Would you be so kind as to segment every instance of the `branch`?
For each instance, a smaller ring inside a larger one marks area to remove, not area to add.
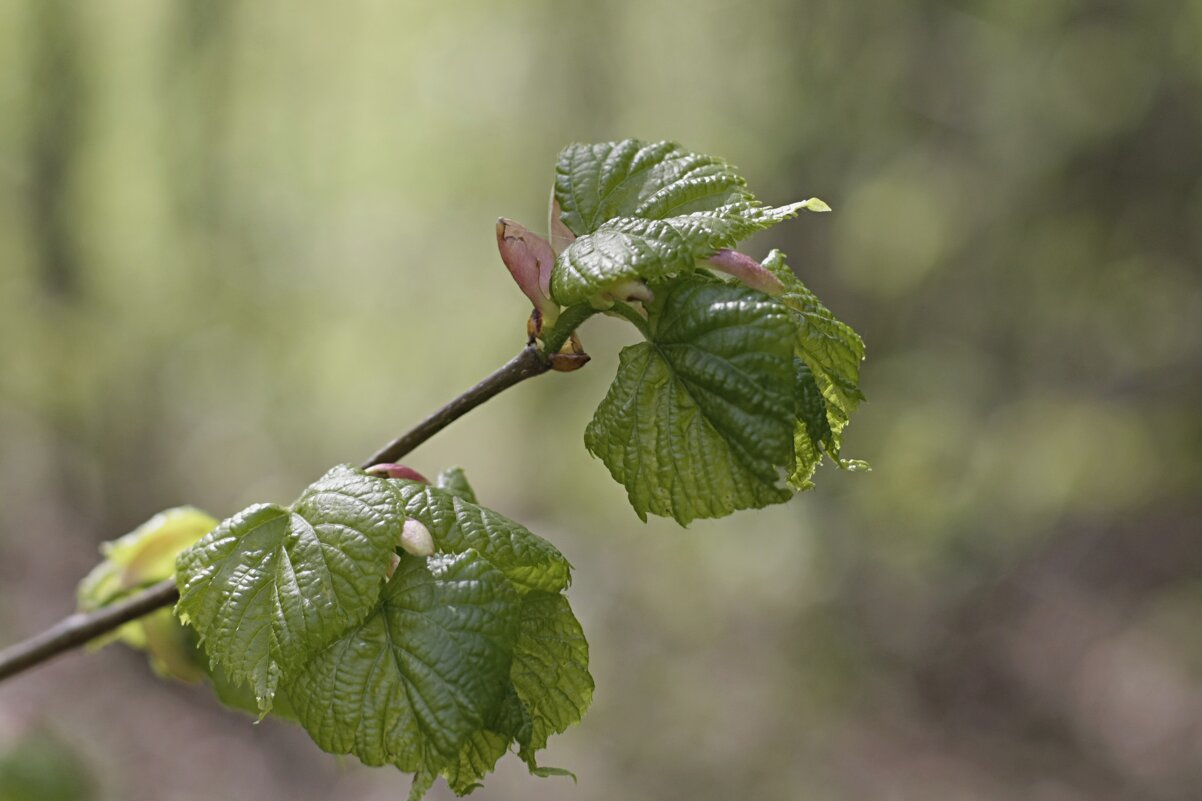
[[[179,596],[174,579],[167,579],[135,595],[94,612],[73,614],[43,632],[0,651],[0,681],[47,660],[65,651],[84,645],[98,636],[109,632],[130,621],[175,602]]]
[[[0,681],[88,642],[152,611],[175,603],[179,597],[174,577],[95,612],[73,614],[43,632],[0,651]],[[552,369],[535,345],[528,345],[505,365],[428,417],[411,430],[379,450],[363,463],[363,469],[380,463],[396,462],[449,424],[506,389]]]
[[[522,381],[548,371],[550,367],[534,345],[528,345],[505,365],[428,417],[408,432],[394,440],[367,459],[361,467],[365,469],[376,464],[395,462],[402,458],[452,422],[498,394]]]

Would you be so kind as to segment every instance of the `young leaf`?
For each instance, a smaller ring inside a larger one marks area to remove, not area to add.
[[[462,468],[458,467],[451,467],[441,472],[436,479],[435,486],[470,503],[478,503],[474,490],[470,485]]]
[[[220,663],[232,681],[249,683],[263,712],[268,710],[281,673],[302,663],[373,611],[400,532],[401,517],[386,479],[372,477],[340,465],[311,485],[291,508],[262,504],[251,507],[224,522],[177,559],[177,580],[181,595],[176,614],[196,628],[211,660]]]
[[[650,310],[654,328],[651,341],[623,349],[613,385],[585,432],[585,444],[626,488],[632,506],[643,520],[648,512],[673,517],[683,525],[698,517],[720,517],[742,508],[757,508],[786,500],[792,493],[778,485],[782,470],[793,464],[794,398],[793,341],[797,332],[785,306],[755,290],[698,279],[680,279],[655,290],[657,299]]]
[[[448,784],[457,795],[465,795],[481,785],[480,781],[489,773],[493,771],[498,760],[508,752],[512,743],[528,743],[530,739],[531,725],[529,714],[518,697],[511,680],[506,686],[504,695],[496,710],[486,719],[484,727],[471,735],[465,743],[456,761],[452,762],[443,772]]]
[[[497,568],[523,593],[533,590],[558,592],[567,587],[570,580],[570,563],[550,543],[535,535],[519,524],[491,510],[466,500],[460,494],[411,481],[388,480],[396,495],[404,516],[419,520],[431,532],[437,552],[460,553],[472,548]]]
[[[163,580],[174,574],[177,555],[218,525],[218,520],[193,507],[177,507],[160,512],[131,532],[115,540],[101,544],[100,550],[104,558],[80,583],[76,591],[80,611],[91,611],[110,604],[132,592]]]
[[[796,352],[809,368],[825,403],[829,434],[819,430],[820,439],[816,439],[833,458],[839,459],[842,433],[858,405],[865,398],[859,387],[860,365],[866,355],[863,341],[851,327],[839,321],[793,273],[780,250],[773,250],[762,264],[779,278],[785,286],[785,291],[775,297],[789,308],[797,327]],[[857,466],[863,464],[840,461],[843,466]],[[792,482],[798,487],[796,474]]]
[[[690,152],[675,143],[625,140],[593,144],[571,144],[561,152],[557,165],[554,197],[558,201],[561,221],[577,236],[593,233],[603,223],[615,217],[632,217],[656,219],[714,209],[728,204],[753,200],[743,178],[729,165],[719,158]]]
[[[528,739],[517,737],[523,757],[533,769],[535,752],[544,748],[550,735],[562,732],[582,719],[592,700],[594,682],[588,670],[589,649],[583,631],[566,598],[562,594],[531,593],[523,598],[520,633],[515,648],[511,679],[532,727]]]
[[[590,234],[579,237],[558,257],[551,279],[551,293],[558,303],[569,305],[585,302],[618,284],[637,280],[656,281],[698,269],[698,261],[707,258],[721,249],[734,247],[741,239],[794,215],[802,203],[771,209],[747,202],[666,218],[617,217],[606,221]]]
[[[503,701],[519,626],[520,598],[502,574],[472,550],[425,559],[406,556],[385,588],[377,610],[312,659],[285,688],[301,723],[321,748],[332,753],[353,754],[367,765],[393,764],[403,770],[433,776],[455,763],[468,740]]]
[[[474,733],[466,742],[457,759],[444,772],[450,786],[458,794],[469,792],[495,765],[513,743],[518,743],[520,756],[534,775],[572,775],[559,769],[539,767],[535,753],[544,748],[550,735],[561,732],[580,720],[591,702],[594,684],[588,669],[588,644],[566,598],[559,594],[532,592],[522,598],[520,633],[515,647],[509,687],[501,705],[482,730]]]
[[[821,462],[824,450],[832,447],[833,439],[827,416],[826,403],[809,367],[799,357],[793,357],[796,374],[795,393],[797,420],[794,434],[795,456],[795,466],[789,478],[790,485],[799,490],[813,488],[811,477]]]
[[[570,145],[559,155],[551,225],[562,224],[579,237],[559,253],[550,282],[551,297],[564,306],[590,301],[602,302],[610,287],[639,280],[654,281],[697,269],[697,260],[707,258],[720,249],[734,247],[740,239],[795,215],[799,209],[826,207],[815,198],[773,209],[758,203],[734,168],[716,157],[689,152],[674,143],[626,140],[618,142]]]
[[[94,611],[118,601],[132,593],[170,577],[174,574],[177,555],[219,524],[216,519],[192,507],[178,507],[161,512],[133,531],[113,541],[100,545],[104,558],[80,583],[77,590],[77,602],[80,612]],[[99,646],[118,638],[133,647],[145,650],[155,673],[189,682],[198,681],[204,675],[194,637],[184,630],[169,609],[161,609],[123,626],[111,635],[96,642]]]

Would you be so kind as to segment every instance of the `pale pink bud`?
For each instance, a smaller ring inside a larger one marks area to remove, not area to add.
[[[552,193],[549,220],[550,243],[554,252],[558,256],[576,239],[576,235],[561,221],[561,208],[555,196],[553,188]]]
[[[415,556],[431,556],[434,552],[434,542],[430,532],[420,521],[411,518],[405,520],[399,542],[400,547],[406,552]]]
[[[544,325],[552,325],[558,315],[558,307],[550,298],[550,279],[556,256],[549,243],[544,239],[534,234],[518,223],[501,217],[496,223],[496,234],[499,252],[509,272],[521,290],[541,314]]]
[[[770,295],[777,295],[783,292],[785,288],[781,281],[769,270],[746,254],[730,249],[719,249],[709,260],[709,266],[734,277],[747,286]]]
[[[429,484],[429,480],[417,471],[404,465],[395,463],[380,463],[367,468],[365,472],[369,474],[392,478],[411,480]]]

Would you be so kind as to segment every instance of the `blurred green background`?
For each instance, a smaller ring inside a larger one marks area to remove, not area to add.
[[[461,463],[484,501],[554,541],[578,567],[571,597],[592,644],[597,699],[582,725],[553,740],[545,762],[574,769],[581,781],[532,779],[512,757],[475,797],[483,799],[800,799],[804,801],[1167,801],[1202,797],[1202,257],[1202,0],[912,2],[812,0],[441,3],[0,0],[0,643],[24,637],[65,615],[100,541],[126,532],[163,507],[189,502],[222,517],[253,501],[287,501],[332,463],[356,461],[517,352],[529,308],[497,258],[492,222],[502,213],[542,230],[556,153],[569,140],[669,139],[734,161],[768,203],[822,196],[836,213],[806,216],[751,240],[750,253],[782,246],[805,281],[869,343],[862,381],[869,400],[846,436],[846,454],[872,462],[871,474],[820,471],[817,489],[784,506],[689,527],[639,522],[581,434],[634,331],[615,320],[593,319],[580,333],[594,360],[583,372],[531,380],[470,415],[410,457],[424,473]],[[0,686],[0,799],[395,799],[407,792],[407,777],[322,755],[299,730],[222,711],[205,690],[157,681],[140,656],[119,648],[73,654]]]

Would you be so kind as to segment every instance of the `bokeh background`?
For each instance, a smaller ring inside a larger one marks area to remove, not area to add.
[[[532,380],[468,416],[410,457],[425,473],[462,464],[483,500],[557,543],[578,568],[571,596],[591,641],[597,698],[583,724],[552,741],[545,762],[574,769],[580,780],[534,779],[511,757],[475,796],[481,799],[800,799],[804,801],[1170,801],[1202,798],[1202,257],[1202,0],[996,0],[896,3],[885,0],[378,2],[0,0],[0,644],[32,634],[66,614],[99,543],[129,530],[163,507],[189,502],[222,517],[253,501],[287,501],[332,463],[356,461],[507,359],[523,344],[527,305],[496,256],[492,221],[501,213],[542,228],[556,152],[569,140],[667,138],[735,162],[767,202],[822,196],[836,213],[806,216],[751,240],[751,253],[782,246],[805,281],[869,343],[862,381],[869,400],[847,433],[846,454],[872,462],[868,475],[823,469],[816,489],[786,505],[717,522],[640,524],[602,465],[584,452],[581,433],[634,332],[618,321],[594,318],[581,332],[594,361],[582,372]],[[138,654],[119,648],[73,654],[0,686],[0,800],[399,799],[408,777],[321,754],[298,729],[222,710],[204,688],[159,682]]]

